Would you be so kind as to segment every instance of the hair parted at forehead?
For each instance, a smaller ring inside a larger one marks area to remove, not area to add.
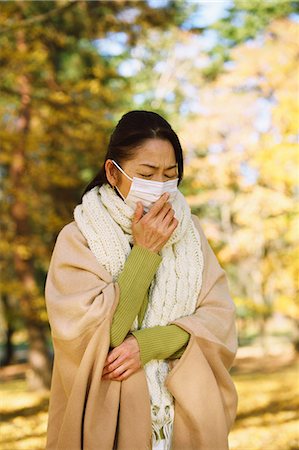
[[[108,182],[105,170],[105,163],[108,159],[112,159],[120,164],[133,158],[137,149],[141,146],[144,141],[150,139],[159,139],[168,140],[172,145],[174,149],[176,161],[178,165],[178,185],[181,181],[183,176],[183,153],[179,138],[166,119],[159,114],[153,111],[139,110],[133,110],[124,114],[119,121],[112,132],[103,164],[100,170],[92,181],[88,185],[85,189],[81,197],[81,202],[84,194],[96,186],[100,186]]]

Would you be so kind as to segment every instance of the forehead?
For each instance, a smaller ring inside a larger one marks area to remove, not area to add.
[[[136,149],[134,157],[130,161],[131,164],[137,165],[148,164],[152,164],[160,167],[174,165],[176,164],[176,160],[175,153],[174,149],[170,141],[166,140],[158,139],[148,139],[141,145]]]

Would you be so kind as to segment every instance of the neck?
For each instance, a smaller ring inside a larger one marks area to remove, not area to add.
[[[120,193],[117,187],[115,186],[113,187],[114,193],[115,191],[117,195],[124,201],[124,199],[122,195]]]

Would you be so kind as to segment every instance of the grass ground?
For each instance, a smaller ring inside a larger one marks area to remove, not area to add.
[[[1,417],[0,434],[0,446],[1,450],[43,450],[45,446],[46,424],[47,418],[48,400],[49,396],[47,392],[42,393],[28,392],[25,379],[15,379],[1,382],[1,390],[0,413]]]
[[[294,360],[290,363],[277,367],[273,364],[267,369],[260,369],[258,364],[248,369],[236,368],[232,375],[238,391],[239,397],[238,416],[229,437],[230,450],[292,450],[299,449],[299,405],[298,386],[299,362]],[[43,450],[45,445],[48,400],[49,396],[47,392],[40,393],[28,392],[26,388],[26,381],[21,378],[4,380],[2,376],[0,412],[1,414],[0,445],[1,450]],[[271,367],[276,370],[271,372]]]
[[[299,394],[298,390],[299,386],[299,366],[298,362],[272,372],[252,373],[233,375],[239,398],[238,414],[234,425],[229,437],[230,450],[299,450]]]

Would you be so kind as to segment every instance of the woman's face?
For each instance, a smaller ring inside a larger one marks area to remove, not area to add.
[[[139,147],[136,150],[134,158],[124,162],[122,162],[121,167],[126,173],[131,178],[135,177],[148,180],[164,182],[178,177],[178,167],[176,161],[174,149],[172,145],[168,140],[156,139],[148,139]],[[117,186],[124,198],[126,198],[129,192],[132,181],[127,178],[113,163],[111,159],[108,159],[105,164],[106,175],[109,182],[112,186]]]

